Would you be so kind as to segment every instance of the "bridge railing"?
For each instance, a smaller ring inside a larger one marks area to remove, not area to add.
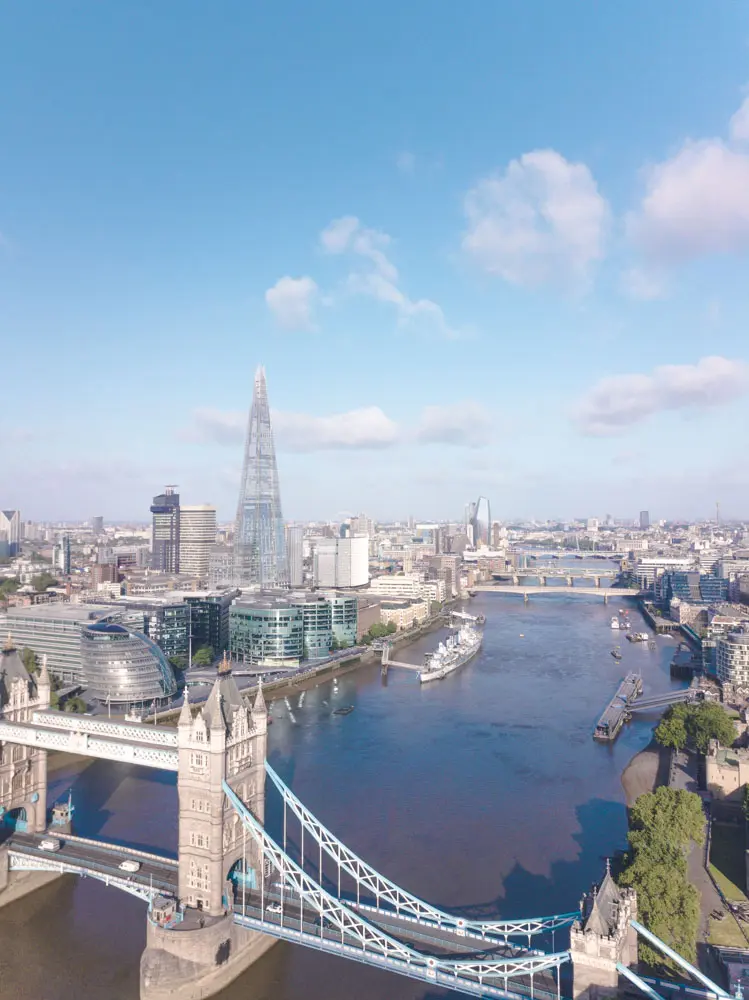
[[[408,916],[423,922],[429,922],[438,927],[454,927],[458,933],[480,938],[521,936],[529,938],[540,933],[551,932],[570,925],[579,915],[578,911],[551,916],[533,917],[517,920],[491,920],[481,921],[449,914],[411,894],[381,874],[347,847],[311,813],[283,781],[266,760],[266,773],[280,793],[284,803],[284,840],[286,836],[286,805],[290,808],[302,825],[302,855],[305,830],[318,845],[320,853],[324,852],[338,865],[338,897],[341,895],[341,870],[356,881],[356,906],[362,906],[361,889],[375,897],[376,905],[373,909],[379,910],[384,902],[387,912],[392,912],[399,916]],[[318,867],[322,869],[322,856]]]

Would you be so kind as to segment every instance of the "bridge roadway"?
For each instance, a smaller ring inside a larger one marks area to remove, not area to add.
[[[512,989],[504,981],[501,986],[491,984],[477,974],[474,989],[466,989],[467,984],[463,976],[456,982],[446,979],[453,987],[463,992],[474,992],[481,997],[538,997],[544,1000],[559,1000],[558,984],[547,964],[548,954],[540,950],[529,950],[499,942],[489,943],[481,950],[470,949],[465,937],[459,937],[452,931],[435,927],[424,928],[419,922],[355,905],[350,901],[345,901],[353,910],[369,909],[373,911],[367,915],[370,922],[386,933],[423,954],[427,960],[432,956],[455,961],[480,963],[517,958],[520,962],[531,957],[538,958],[539,969],[532,978],[526,974],[508,971],[508,979],[512,977]],[[240,890],[234,906],[235,922],[287,940],[299,940],[327,951],[336,946],[361,956],[361,943],[331,924],[310,907],[301,907],[298,896],[288,891],[282,895],[277,889],[267,892],[262,900],[257,889],[242,901]],[[268,901],[280,905],[283,900],[282,912],[268,910]],[[433,976],[427,974],[426,979],[433,980]]]
[[[145,899],[160,893],[176,896],[178,860],[126,847],[63,834],[58,836],[53,829],[45,833],[35,834],[14,832],[0,847],[8,850],[11,870],[59,871],[96,879]],[[59,840],[62,848],[55,852],[40,850],[40,841],[51,838]],[[137,873],[123,872],[118,866],[125,860],[139,861],[141,867]]]
[[[615,597],[630,598],[638,596],[638,592],[617,588],[598,587],[538,585],[527,584],[523,585],[502,584],[494,585],[476,585],[471,587],[471,592],[478,592],[527,595],[531,593],[536,594],[558,594],[588,596],[603,596],[607,599]]]

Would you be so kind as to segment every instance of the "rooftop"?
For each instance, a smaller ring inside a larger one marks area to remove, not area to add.
[[[85,604],[59,604],[46,604],[21,607],[9,607],[6,613],[9,618],[33,620],[62,621],[77,623],[81,623],[92,620],[112,610],[112,606]]]

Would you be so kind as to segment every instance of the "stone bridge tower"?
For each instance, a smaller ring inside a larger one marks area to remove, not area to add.
[[[259,887],[263,865],[254,841],[226,799],[221,783],[225,780],[258,818],[264,822],[265,764],[268,716],[261,688],[251,709],[241,696],[225,656],[206,704],[193,716],[186,696],[178,722],[178,844],[179,848],[178,893],[181,911],[179,919],[170,925],[161,924],[151,911],[147,926],[147,946],[141,960],[141,1000],[199,1000],[221,990],[275,943],[275,938],[238,926],[233,920],[234,886],[232,875],[249,890]]]
[[[46,829],[47,787],[47,751],[39,748],[0,742],[0,822],[7,826],[36,833]],[[48,709],[50,705],[51,685],[45,657],[38,675],[30,675],[9,635],[0,655],[0,718],[13,722],[30,722],[34,711]]]
[[[570,934],[570,946],[573,971],[573,997],[594,1000],[617,996],[619,976],[617,963],[628,966],[637,964],[637,935],[629,921],[637,918],[637,900],[635,890],[616,886],[607,861],[606,873],[599,887],[594,887],[593,892],[584,896],[581,902],[581,920],[573,923]]]
[[[246,831],[224,795],[222,784],[225,779],[257,818],[264,822],[264,794],[267,729],[267,711],[261,689],[251,710],[245,703],[232,676],[229,662],[225,657],[210,695],[202,709],[192,718],[186,696],[178,724],[179,767],[178,776],[179,814],[179,897],[182,904],[214,914],[221,914],[232,902],[228,880],[233,869],[246,880],[247,888],[259,886],[261,866],[254,840]],[[246,858],[247,872],[241,875],[242,860]]]

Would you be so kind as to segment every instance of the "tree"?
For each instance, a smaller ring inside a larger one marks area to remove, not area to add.
[[[686,706],[677,704],[666,711],[655,731],[655,738],[662,746],[681,751],[686,745],[688,737],[686,725]]]
[[[736,738],[736,733],[732,720],[718,702],[703,702],[689,708],[693,709],[689,714],[687,720],[687,730],[690,740],[698,751],[703,754],[707,752],[709,740],[716,739],[721,745],[730,746]]]
[[[11,594],[15,593],[18,589],[20,585],[19,579],[15,578],[8,578],[1,581],[0,584],[0,599],[5,598]]]
[[[70,713],[81,714],[85,713],[87,707],[85,701],[81,698],[76,696],[66,699],[64,706],[64,711]]]
[[[34,651],[27,647],[25,647],[21,650],[20,657],[28,673],[32,675],[36,674],[39,670],[39,662],[37,656]]]
[[[195,666],[210,666],[214,659],[214,650],[209,646],[204,646],[199,648],[192,658],[192,664]]]
[[[170,665],[177,671],[182,671],[186,669],[187,665],[187,657],[182,654],[178,654],[169,658]]]
[[[705,821],[701,800],[693,793],[661,786],[653,793],[644,794],[637,799],[630,812],[629,852],[620,882],[637,890],[640,919],[655,934],[689,960],[694,961],[696,957],[695,943],[699,924],[699,893],[688,881],[686,853],[691,842],[704,843]],[[652,966],[667,965],[661,954],[641,943],[640,954],[641,960]]]
[[[46,571],[32,578],[31,583],[35,590],[39,593],[43,592],[49,587],[59,585],[59,581]]]
[[[710,739],[716,739],[724,746],[732,744],[736,735],[732,720],[719,703],[704,701],[696,704],[678,704],[670,707],[664,715],[655,732],[655,737],[661,745],[679,750],[688,744],[702,754],[707,752]]]

